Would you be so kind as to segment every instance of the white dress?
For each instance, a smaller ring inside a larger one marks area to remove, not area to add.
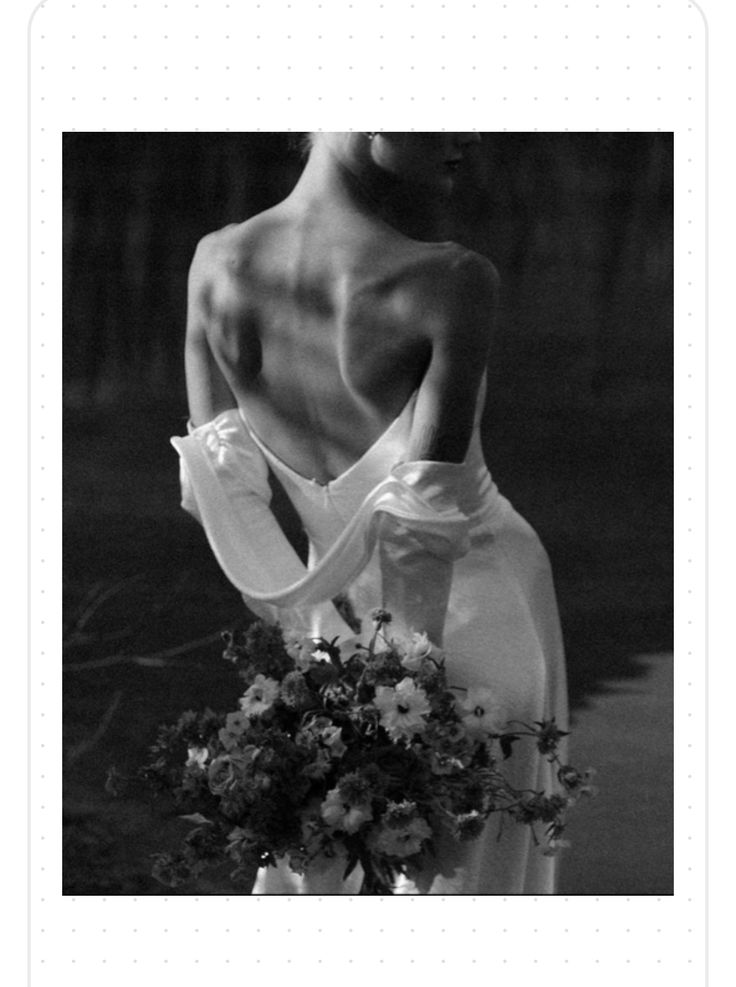
[[[485,465],[480,440],[481,396],[469,450],[464,463],[403,462],[412,426],[415,394],[395,421],[353,466],[328,485],[304,478],[285,464],[253,433],[240,409],[226,410],[210,422],[171,440],[181,457],[182,505],[201,521],[218,562],[254,613],[309,634],[356,640],[330,601],[347,592],[358,617],[379,605],[392,611],[394,619],[388,630],[423,630],[416,615],[426,611],[428,625],[444,615],[443,644],[450,686],[492,688],[508,719],[530,722],[555,715],[560,728],[566,729],[567,707],[564,655],[548,558],[535,532],[499,493]],[[499,841],[497,819],[493,815],[480,839],[460,845],[447,842],[424,874],[400,880],[396,894],[554,894],[556,858],[541,855],[527,826],[508,822]],[[359,867],[343,882],[341,861],[300,877],[285,864],[260,870],[253,894],[357,894],[362,877]],[[270,509],[269,465],[277,475],[299,515],[309,539],[310,553],[306,568],[287,541]],[[521,740],[504,766],[516,787],[538,790],[554,788],[551,767],[531,741]]]

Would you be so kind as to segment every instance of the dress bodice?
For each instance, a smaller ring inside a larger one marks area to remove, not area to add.
[[[490,528],[501,520],[506,503],[493,484],[482,455],[479,430],[482,392],[478,400],[474,431],[464,463],[407,461],[416,395],[372,445],[351,467],[327,485],[308,479],[283,462],[251,428],[242,409],[232,408],[171,442],[181,456],[182,505],[201,522],[222,569],[253,611],[267,619],[310,627],[312,633],[345,635],[350,631],[331,603],[351,586],[350,600],[362,613],[392,598],[394,609],[406,609],[404,622],[434,628],[439,639],[453,561],[467,554],[474,539],[487,536]],[[308,562],[305,567],[281,530],[270,508],[269,466],[282,481],[311,543]],[[422,596],[424,613],[418,614],[418,596],[411,602],[405,594],[420,586],[436,586],[432,600],[428,589]]]
[[[244,427],[278,478],[301,519],[310,542],[314,559],[323,556],[351,519],[358,513],[365,498],[397,465],[406,461],[417,393],[415,392],[397,417],[358,460],[334,480],[324,483],[305,477],[293,469],[271,450],[252,428],[242,407],[238,411]],[[456,489],[459,510],[475,522],[487,520],[497,505],[497,492],[484,461],[480,438],[480,403],[466,461],[458,468],[464,476]]]

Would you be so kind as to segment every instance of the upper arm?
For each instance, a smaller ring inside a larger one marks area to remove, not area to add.
[[[195,427],[211,420],[219,413],[235,406],[236,401],[228,384],[214,357],[208,338],[208,329],[214,316],[212,304],[212,297],[215,261],[211,235],[200,241],[190,267],[188,279],[185,351],[185,371],[190,420]]]
[[[410,460],[428,460],[448,462],[462,462],[466,455],[474,424],[477,398],[485,370],[495,317],[498,289],[498,275],[493,265],[480,255],[468,251],[460,257],[450,275],[441,302],[442,313],[433,339],[430,362],[418,393],[408,453]]]

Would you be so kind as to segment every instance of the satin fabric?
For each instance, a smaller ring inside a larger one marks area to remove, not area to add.
[[[356,637],[330,601],[346,593],[356,614],[365,617],[375,606],[385,606],[395,616],[389,630],[398,634],[424,630],[446,651],[449,685],[464,688],[479,686],[491,688],[506,718],[529,722],[553,715],[564,730],[567,720],[564,656],[549,562],[537,535],[498,491],[485,465],[480,442],[480,403],[470,447],[464,463],[405,462],[416,397],[355,465],[326,485],[300,475],[276,457],[238,408],[225,411],[212,421],[171,440],[180,456],[182,506],[200,520],[216,558],[252,612],[303,633],[354,642]],[[543,857],[527,827],[508,822],[499,841],[497,820],[493,816],[480,839],[460,846],[446,840],[424,872],[400,880],[396,893],[467,894],[554,893],[557,858]],[[343,860],[313,868],[306,876],[295,875],[286,863],[259,871],[255,894],[357,894],[362,876],[359,868],[343,881]],[[270,509],[269,467],[276,473],[300,518],[310,542],[306,567],[289,544]],[[549,763],[525,740],[504,765],[512,784],[537,791],[555,787]]]

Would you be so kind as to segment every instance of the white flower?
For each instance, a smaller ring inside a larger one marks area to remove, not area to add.
[[[374,704],[382,713],[380,722],[391,738],[409,737],[424,730],[426,726],[424,715],[430,712],[430,705],[424,690],[416,686],[412,678],[406,677],[399,682],[395,688],[383,686],[376,687]]]
[[[380,853],[399,858],[409,857],[420,852],[423,842],[432,836],[432,831],[426,820],[420,817],[415,817],[399,827],[384,824],[376,832],[371,834],[370,841],[371,849]]]
[[[410,641],[406,646],[406,652],[401,661],[402,666],[411,671],[418,671],[421,667],[424,661],[431,655],[433,648],[426,632],[413,632]]]
[[[228,732],[238,736],[242,735],[249,727],[248,719],[242,711],[236,711],[227,714],[225,728]]]
[[[285,650],[295,663],[296,667],[301,671],[306,671],[310,663],[310,651],[313,646],[313,642],[291,631],[284,636],[284,640]]]
[[[328,792],[320,807],[321,815],[325,822],[336,829],[342,830],[348,833],[356,833],[363,823],[373,818],[372,810],[369,804],[361,804],[353,805],[345,803],[338,787]]]
[[[202,748],[194,746],[187,749],[188,759],[186,763],[186,767],[198,766],[200,768],[204,768],[209,756],[209,752],[206,747]]]
[[[337,758],[341,757],[347,749],[342,739],[342,728],[336,725],[332,725],[325,728],[321,731],[321,738],[330,751],[330,755]]]
[[[250,721],[247,715],[241,711],[236,711],[227,714],[225,727],[221,728],[218,733],[218,737],[226,750],[231,751],[238,747],[240,738],[250,726]]]
[[[501,732],[505,721],[503,708],[490,689],[480,687],[469,689],[465,696],[458,704],[466,734],[473,739],[482,740],[487,738],[488,734]]]
[[[253,683],[240,699],[240,706],[243,712],[250,718],[257,716],[269,709],[273,704],[279,693],[279,684],[276,680],[266,677],[262,674],[258,674]]]

